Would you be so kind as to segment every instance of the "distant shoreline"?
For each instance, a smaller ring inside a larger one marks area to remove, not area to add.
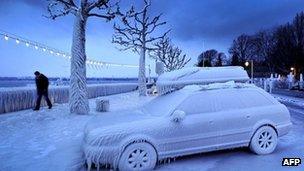
[[[0,77],[0,86],[1,88],[20,87],[30,87],[35,86],[35,82],[34,77],[19,78],[17,77]],[[93,84],[112,83],[130,83],[137,82],[138,79],[136,78],[87,78],[87,83],[89,84]],[[65,85],[69,85],[69,78],[62,78],[56,77],[58,78],[51,77],[50,79],[49,77],[50,85],[56,86]]]
[[[0,77],[0,88],[4,88],[23,87],[31,87],[35,86],[35,81],[34,77],[24,77],[20,78],[16,77]],[[137,83],[138,79],[136,78],[112,78],[106,77],[104,78],[87,78],[87,84],[96,84],[115,83]],[[69,85],[69,78],[50,77],[49,79],[51,87],[52,86],[56,86]],[[151,79],[155,79],[154,77],[152,78],[151,76]]]

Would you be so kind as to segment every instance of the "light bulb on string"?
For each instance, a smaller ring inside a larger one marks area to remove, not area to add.
[[[37,42],[24,39],[21,37],[11,34],[3,32],[0,31],[0,32],[3,37],[3,38],[5,41],[9,41],[9,39],[11,39],[17,43],[15,44],[23,44],[23,43],[28,47],[38,50],[40,50],[44,52],[47,52],[53,55],[63,57],[70,60],[72,59],[72,56],[70,54],[60,51],[56,49],[48,48],[48,46],[41,44]],[[90,59],[86,61],[86,64],[93,68],[97,69],[101,68],[102,70],[105,66],[106,68],[111,67],[132,67],[136,68],[139,66],[133,65],[124,64],[114,63],[109,63],[100,61],[90,60]]]

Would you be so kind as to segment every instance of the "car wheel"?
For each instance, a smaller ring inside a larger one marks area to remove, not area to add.
[[[251,151],[257,154],[261,155],[268,154],[272,153],[275,149],[277,145],[277,134],[275,130],[272,127],[268,126],[262,126],[256,131],[252,138],[250,143],[250,147]]]
[[[129,145],[123,152],[119,162],[119,170],[121,171],[140,170],[153,170],[156,164],[157,159],[157,155],[155,150],[150,144],[146,143],[136,143]]]

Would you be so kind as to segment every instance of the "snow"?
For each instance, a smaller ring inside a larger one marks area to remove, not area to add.
[[[96,116],[102,116],[107,117],[113,124],[117,119],[125,120],[118,116],[111,120],[110,112],[104,113],[100,113],[94,112],[95,99],[90,100],[91,115],[70,115],[68,109],[68,104],[55,105],[52,110],[44,109],[38,112],[27,110],[0,115],[0,170],[17,170],[32,171],[37,169],[42,171],[55,170],[61,171],[72,170],[84,170],[81,144],[83,140],[83,130],[87,122],[96,118]],[[169,159],[161,161],[159,165],[157,165],[156,170],[196,170],[200,171],[215,170],[285,170],[289,169],[281,166],[282,157],[302,157],[304,154],[303,134],[304,130],[304,115],[303,108],[293,109],[289,108],[292,113],[292,120],[293,124],[291,132],[285,136],[279,138],[278,145],[275,151],[271,155],[259,156],[251,153],[247,148],[206,153],[182,157],[173,158],[169,165]],[[111,103],[110,111],[118,114],[124,111],[136,108],[152,100],[155,97],[138,97],[137,92],[131,92],[106,97]],[[294,167],[293,170],[304,170],[303,164],[298,167]],[[101,120],[100,125],[109,124],[108,120]]]
[[[88,114],[89,110],[88,91],[86,79],[86,60],[87,60],[85,44],[86,44],[86,35],[87,15],[86,7],[87,3],[86,1],[82,1],[81,6],[77,9],[74,20],[73,33],[72,45],[71,50],[71,55],[72,55],[70,68],[71,68],[70,82],[69,95],[69,105],[71,113],[82,114]]]
[[[83,138],[83,131],[86,123],[97,115],[102,115],[107,113],[95,112],[95,98],[90,101],[90,106],[92,110],[89,115],[72,115],[69,113],[68,104],[56,104],[53,109],[49,110],[43,107],[41,111],[35,112],[31,110],[27,110],[0,115],[0,170],[18,170],[31,171],[39,169],[40,170],[56,170],[61,171],[70,170],[83,164],[82,150],[81,146]],[[107,96],[106,98],[110,100],[111,106],[110,111],[115,112],[137,107],[154,97],[145,97],[139,98],[137,92],[131,92],[129,93]]]
[[[86,161],[89,167],[95,162],[98,166],[108,164],[115,169],[118,167],[119,160],[119,156],[124,155],[124,149],[130,144],[137,142],[146,142],[153,145],[157,152],[159,162],[180,156],[223,149],[241,147],[247,147],[255,130],[264,125],[269,124],[275,126],[278,132],[278,136],[285,135],[289,130],[291,126],[289,113],[285,106],[281,105],[267,93],[253,85],[249,85],[231,82],[221,84],[213,84],[201,86],[209,89],[206,92],[204,88],[200,90],[195,86],[188,86],[181,90],[157,97],[146,104],[142,108],[130,110],[118,113],[111,113],[108,117],[101,116],[89,122],[87,128],[85,129],[84,150]],[[260,154],[273,152],[266,148],[258,150]],[[184,122],[177,123],[184,118]],[[171,115],[174,110],[178,110],[172,115]]]
[[[163,96],[159,96],[155,99],[152,100],[143,106],[142,110],[146,113],[150,114],[154,116],[161,116],[167,114],[169,114],[172,110],[174,108],[178,105],[189,95],[189,91],[177,91]]]
[[[18,111],[24,109],[34,108],[36,101],[36,89],[33,87],[25,87],[23,88],[4,88],[0,89],[0,114],[9,112]],[[108,95],[127,92],[135,90],[137,88],[137,84],[133,83],[116,83],[114,84],[93,84],[88,86],[88,97],[91,98],[95,98],[95,97]],[[51,101],[57,103],[67,103],[69,99],[69,86],[57,86],[55,87],[50,87],[49,92],[49,96]]]
[[[185,112],[180,110],[175,110],[177,111],[174,111],[172,119],[173,122],[179,122],[183,120],[186,116],[186,113]]]
[[[138,85],[139,95],[142,96],[146,96],[147,91],[146,84],[146,52],[147,50],[145,46],[146,46],[146,44],[145,39],[142,43],[142,46],[140,46],[140,55],[139,62],[138,79]]]
[[[148,103],[143,106],[143,110],[150,114],[155,116],[159,116],[173,112],[172,109],[176,108],[181,102],[185,100],[185,98],[189,96],[189,94],[194,93],[198,91],[211,90],[221,89],[246,88],[252,88],[261,90],[252,84],[240,83],[236,83],[233,81],[228,81],[230,82],[222,83],[215,83],[204,85],[190,85],[186,86],[179,91],[175,91],[171,93],[165,95],[159,96],[156,99],[152,100]],[[194,101],[201,101],[205,99],[200,99],[200,97]],[[224,97],[226,96],[222,93],[220,94]]]
[[[207,84],[215,82],[222,82],[233,81],[244,82],[248,80],[249,78],[246,71],[241,67],[206,67],[202,68],[196,67],[188,67],[190,68],[185,68],[178,70],[177,70],[162,74],[158,79],[157,82],[157,88],[159,93],[161,94],[165,94],[174,90],[179,89],[187,85],[200,84]]]
[[[294,97],[282,95],[277,94],[273,94],[274,97],[279,101],[283,103],[286,103],[300,107],[304,107],[304,100],[301,98]]]

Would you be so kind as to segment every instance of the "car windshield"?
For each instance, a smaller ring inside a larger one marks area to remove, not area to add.
[[[187,96],[187,93],[186,93],[182,91],[177,91],[166,95],[164,95],[157,97],[146,104],[142,107],[142,111],[147,114],[149,114],[155,116],[165,116],[170,114]]]

